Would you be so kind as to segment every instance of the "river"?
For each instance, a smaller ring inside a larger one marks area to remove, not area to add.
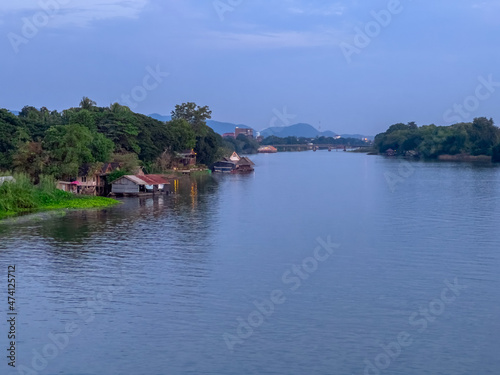
[[[397,159],[341,152],[309,152],[254,155],[255,174],[206,176],[180,185],[178,194],[154,199],[124,199],[122,205],[104,210],[58,213],[6,221],[0,224],[0,266],[3,283],[0,347],[7,353],[7,266],[16,266],[16,370],[6,365],[9,360],[2,355],[1,374],[121,375],[206,374],[416,374],[499,374],[500,362],[500,168],[487,164],[432,162],[406,162]]]

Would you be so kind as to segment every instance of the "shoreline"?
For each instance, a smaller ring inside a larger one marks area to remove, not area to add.
[[[42,206],[30,209],[23,209],[7,211],[0,211],[0,221],[6,219],[18,217],[25,215],[34,214],[44,212],[53,211],[76,210],[105,209],[105,208],[111,207],[122,203],[121,202],[112,198],[91,196],[76,196],[72,197],[69,197],[55,204],[42,205]]]

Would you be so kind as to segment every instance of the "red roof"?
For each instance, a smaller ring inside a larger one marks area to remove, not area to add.
[[[142,180],[148,184],[149,185],[154,185],[169,184],[169,183],[165,178],[160,175],[143,175],[141,176],[135,176],[138,178]]]

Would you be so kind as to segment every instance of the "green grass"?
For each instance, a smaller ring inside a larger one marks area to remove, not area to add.
[[[20,214],[45,210],[68,209],[81,209],[100,208],[110,206],[118,203],[118,201],[109,198],[89,196],[79,196],[56,189],[55,180],[47,176],[42,176],[39,184],[35,186],[31,183],[28,177],[24,175],[15,175],[16,182],[4,182],[0,187],[0,219]]]

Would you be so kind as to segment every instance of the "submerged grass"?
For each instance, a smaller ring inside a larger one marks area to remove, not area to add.
[[[42,176],[38,185],[33,185],[28,177],[24,175],[15,175],[15,182],[4,182],[0,187],[0,219],[18,214],[38,211],[43,210],[68,209],[84,209],[105,207],[113,205],[119,202],[109,198],[89,196],[79,196],[56,189],[56,182],[51,176]]]

